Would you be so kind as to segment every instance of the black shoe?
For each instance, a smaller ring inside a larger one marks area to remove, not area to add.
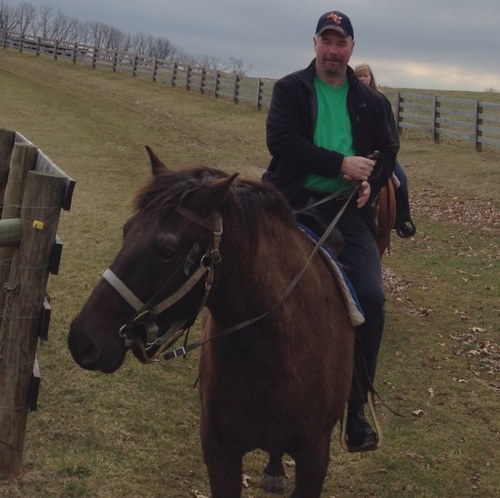
[[[411,220],[406,220],[401,222],[396,225],[396,231],[399,237],[404,238],[408,238],[414,236],[416,233],[416,228],[414,224]]]
[[[347,449],[351,452],[360,452],[373,450],[377,449],[378,443],[378,438],[376,433],[372,428],[366,418],[364,412],[364,406],[362,405],[356,408],[350,406],[348,416],[346,431]]]

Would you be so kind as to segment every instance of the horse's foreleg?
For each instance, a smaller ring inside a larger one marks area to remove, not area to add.
[[[307,448],[294,455],[296,467],[295,472],[295,489],[292,498],[320,498],[322,489],[328,468],[329,460],[330,436],[312,446]]]
[[[210,484],[212,498],[241,498],[242,484],[242,455],[235,452],[228,451],[226,447],[219,445],[215,447],[211,444],[209,449],[204,448],[205,463],[207,467]]]
[[[285,479],[285,473],[282,461],[283,453],[269,453],[269,461],[264,470],[264,474],[260,486],[265,491],[273,493],[282,493],[284,489]]]

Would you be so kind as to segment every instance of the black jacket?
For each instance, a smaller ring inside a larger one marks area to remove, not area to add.
[[[314,145],[313,138],[317,114],[317,100],[314,86],[315,66],[314,60],[306,69],[288,75],[276,82],[267,119],[267,146],[273,157],[262,179],[272,183],[281,191],[293,206],[297,208],[297,199],[308,173],[334,177],[339,174],[344,156],[337,152],[328,150]],[[351,122],[353,145],[357,155],[367,156],[377,150],[381,152],[381,157],[373,171],[369,180],[372,188],[372,199],[392,174],[399,144],[390,132],[386,109],[382,95],[374,91],[360,82],[349,66],[347,75],[349,83],[347,98],[347,107]]]

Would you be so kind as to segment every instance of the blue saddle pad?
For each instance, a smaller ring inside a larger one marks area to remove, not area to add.
[[[333,275],[341,291],[343,297],[345,301],[352,324],[356,327],[364,323],[364,315],[355,290],[352,284],[333,251],[327,244],[323,244],[320,250],[325,257],[325,260],[328,262]],[[298,226],[313,242],[317,243],[321,239],[318,235],[310,229],[304,225],[299,223]]]

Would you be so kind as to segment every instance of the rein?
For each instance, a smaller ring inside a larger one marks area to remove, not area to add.
[[[174,349],[161,355],[163,360],[167,361],[180,356],[185,356],[187,352],[194,350],[200,347],[214,339],[229,335],[245,328],[263,319],[279,309],[299,282],[310,263],[321,247],[333,230],[350,202],[359,190],[359,183],[356,183],[353,187],[350,195],[338,213],[326,229],[323,235],[318,241],[301,270],[296,275],[287,287],[275,305],[270,309],[260,315],[221,330],[211,337]],[[310,208],[336,198],[342,192],[338,192],[323,199],[317,203],[308,207]]]
[[[187,345],[187,333],[208,300],[215,278],[215,266],[222,262],[219,250],[221,237],[223,232],[221,215],[217,214],[215,226],[209,224],[194,213],[181,207],[176,208],[178,213],[209,231],[211,235],[209,245],[199,262],[199,266],[177,290],[158,302],[170,279],[144,304],[109,268],[101,275],[136,312],[119,330],[119,334],[124,340],[126,348],[136,344],[141,352],[146,363],[168,360],[185,355],[216,338],[227,336],[260,321],[279,309],[297,285],[313,259],[330,235],[349,204],[361,187],[358,181],[352,188],[349,196],[316,244],[301,270],[296,274],[274,306],[260,315],[223,329],[213,336]],[[186,319],[174,322],[166,331],[161,331],[156,323],[156,318],[183,298],[201,281],[205,276],[205,292],[196,312]],[[176,274],[182,269],[192,265],[201,250],[197,242],[195,243],[182,263],[174,272],[172,276]],[[344,192],[342,191],[330,195],[296,213],[302,212],[334,199]],[[184,345],[169,351],[164,351],[184,334],[185,337]],[[145,327],[146,335],[146,344],[135,332],[139,326]],[[151,356],[148,351],[155,347],[159,347]]]
[[[206,303],[215,280],[215,266],[221,262],[219,248],[223,231],[222,224],[222,218],[218,214],[214,225],[209,225],[205,222],[198,223],[203,220],[193,219],[194,213],[186,216],[185,209],[179,208],[180,213],[192,221],[199,224],[204,228],[210,231],[210,238],[208,246],[204,254],[200,257],[201,248],[198,242],[193,245],[186,257],[176,269],[166,283],[144,304],[111,269],[107,269],[102,276],[136,312],[119,330],[119,334],[124,340],[126,348],[136,344],[142,353],[145,362],[155,361],[163,352],[167,348],[185,332],[189,329]],[[156,322],[158,316],[169,309],[184,297],[201,281],[205,276],[204,289],[204,294],[197,310],[188,318],[176,321],[166,330],[161,330]],[[190,276],[183,284],[165,298],[161,299],[172,278],[182,271]],[[143,327],[146,334],[146,345],[136,332],[139,327]],[[198,267],[189,275],[190,269],[199,258]],[[159,347],[151,357],[148,352],[155,347]]]

